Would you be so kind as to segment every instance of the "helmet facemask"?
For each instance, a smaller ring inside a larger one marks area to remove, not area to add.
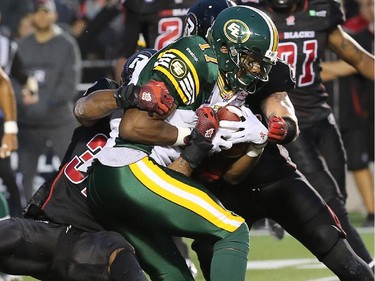
[[[256,91],[256,85],[258,81],[267,82],[269,73],[275,63],[275,60],[272,60],[261,55],[259,50],[250,50],[246,48],[238,50],[233,46],[229,47],[229,53],[227,48],[223,46],[221,49],[221,53],[227,53],[229,60],[226,67],[227,71],[222,72],[226,78],[228,83],[232,89],[245,89],[251,93]]]

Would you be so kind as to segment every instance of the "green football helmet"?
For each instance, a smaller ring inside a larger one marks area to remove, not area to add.
[[[256,8],[245,6],[233,6],[225,9],[218,15],[208,32],[207,39],[216,54],[220,71],[225,77],[231,89],[243,89],[253,93],[256,89],[256,84],[259,80],[264,82],[268,81],[268,75],[272,67],[277,62],[278,32],[276,27],[270,18],[263,12]]]

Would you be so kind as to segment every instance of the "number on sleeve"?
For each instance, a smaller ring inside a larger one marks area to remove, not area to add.
[[[86,174],[81,172],[78,170],[80,166],[92,160],[95,154],[97,154],[105,145],[107,141],[107,137],[103,134],[96,134],[86,145],[88,149],[85,152],[78,156],[75,156],[66,166],[64,170],[65,175],[73,184],[78,184],[85,180],[87,176]]]

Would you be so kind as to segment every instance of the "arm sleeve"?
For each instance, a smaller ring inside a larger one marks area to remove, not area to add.
[[[28,78],[28,76],[24,69],[24,66],[18,54],[18,52],[16,52],[14,57],[10,73],[10,76],[14,77],[19,84],[24,85],[26,82]]]

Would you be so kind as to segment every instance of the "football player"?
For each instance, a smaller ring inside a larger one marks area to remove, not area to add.
[[[188,8],[196,1],[192,0],[176,0],[170,1],[156,0],[150,1],[128,0],[122,2],[125,18],[124,22],[123,43],[120,47],[120,56],[117,60],[116,67],[116,79],[118,79],[123,65],[130,56],[134,54],[141,44],[147,48],[152,48],[158,51],[181,37],[183,33],[183,24]],[[142,35],[143,40],[140,40],[140,35]]]
[[[29,275],[42,280],[125,280],[143,281],[147,280],[137,261],[133,247],[119,234],[105,230],[96,220],[89,208],[86,201],[86,183],[87,175],[77,170],[79,166],[89,162],[93,157],[105,144],[109,135],[109,121],[107,116],[118,109],[118,114],[122,114],[123,110],[119,109],[113,96],[113,92],[110,92],[110,99],[104,100],[108,89],[118,89],[118,84],[105,78],[96,82],[86,93],[75,109],[76,117],[86,126],[80,126],[75,130],[70,144],[58,173],[41,187],[31,199],[25,211],[25,218],[12,218],[0,222],[1,235],[0,244],[1,257],[0,262],[0,271],[20,275]],[[133,89],[133,91],[127,91],[128,107],[135,106],[151,112],[155,111],[163,114],[163,110],[167,111],[174,99],[168,99],[168,105],[161,102],[157,105],[161,99],[147,87],[149,100],[145,101],[138,93],[143,89]],[[98,99],[90,99],[87,105],[82,101],[98,92],[101,104]],[[85,115],[91,110],[90,118],[85,120]],[[151,54],[142,52],[143,57]]]
[[[224,86],[219,93],[214,92],[213,96],[220,98],[231,104],[238,104],[246,98],[245,102],[253,112],[259,114],[269,130],[268,142],[257,164],[244,180],[236,185],[230,185],[223,177],[218,181],[207,185],[210,191],[216,195],[226,207],[243,216],[250,227],[257,220],[265,217],[272,218],[283,226],[286,230],[303,244],[342,280],[371,280],[373,277],[367,265],[357,257],[348,245],[340,225],[334,214],[319,195],[314,190],[303,175],[297,170],[295,164],[291,162],[285,149],[282,145],[292,142],[298,135],[298,126],[293,106],[285,91],[293,88],[295,83],[289,66],[279,60],[272,68],[267,81],[259,81],[246,91],[251,93],[238,94],[233,92],[224,92]],[[200,29],[189,28],[203,37],[218,13],[214,8],[217,1],[203,0],[198,2],[190,10],[187,18],[197,19],[195,23]],[[193,243],[193,248],[197,251],[206,280],[211,280],[207,269],[210,262],[209,254],[212,250],[210,246],[198,240]],[[205,169],[195,175],[202,180],[207,180],[207,176],[215,170],[207,171],[207,166],[202,165]],[[221,143],[242,141],[230,136]],[[214,23],[210,32],[215,32],[216,27]],[[200,15],[204,15],[209,21],[202,19]],[[212,166],[216,163],[207,159]],[[227,60],[238,61],[234,57]],[[235,46],[240,51],[242,46]],[[224,44],[225,38],[220,42]],[[229,42],[229,47],[234,43]],[[218,178],[214,173],[213,178]],[[216,22],[222,19],[218,18]],[[201,176],[204,171],[204,177]]]
[[[176,256],[177,251],[170,238],[174,235],[195,238],[207,239],[215,243],[211,267],[211,276],[213,280],[244,280],[248,248],[248,232],[241,218],[223,209],[201,184],[174,171],[183,172],[183,168],[188,168],[187,175],[200,164],[212,146],[211,141],[217,127],[213,111],[204,107],[198,109],[198,120],[192,131],[176,124],[172,125],[149,116],[145,113],[133,116],[134,110],[127,110],[119,126],[113,128],[119,131],[120,138],[116,137],[98,154],[97,159],[89,178],[88,197],[93,207],[103,218],[102,222],[108,228],[122,233],[136,249],[142,266],[153,280],[193,280],[180,257]],[[236,89],[245,85],[253,84],[255,80],[266,80],[269,71],[276,60],[277,32],[268,17],[254,9],[244,9],[241,18],[242,27],[237,26],[237,11],[233,10],[231,16],[233,20],[232,25],[221,26],[222,30],[231,31],[232,41],[240,41],[245,49],[260,49],[261,61],[254,62],[249,53],[242,53],[240,61],[228,62],[225,55],[229,50],[222,49],[220,54],[218,48],[214,54],[211,47],[216,38],[222,40],[222,35],[212,34],[211,46],[202,38],[198,36],[184,37],[155,54],[147,63],[133,82],[140,85],[150,80],[163,81],[178,106],[167,121],[172,122],[176,111],[194,110],[209,99],[211,92],[218,78],[218,72],[231,78],[227,88]],[[165,144],[179,146],[186,145],[179,158],[166,168],[166,163],[157,164],[167,159],[156,158],[156,149],[149,146],[150,140],[154,139],[154,135],[162,134],[166,140]],[[255,22],[259,23],[260,35],[248,36],[250,28]],[[256,137],[264,143],[266,139],[267,129]],[[144,138],[141,142],[133,142],[134,138],[139,136],[141,131]],[[181,124],[187,119],[189,115],[182,115]],[[247,165],[253,158],[245,155]],[[260,123],[256,118],[249,117],[252,121]],[[251,116],[247,112],[243,109],[244,115]],[[235,32],[238,28],[245,33]],[[270,35],[264,39],[263,33]],[[236,63],[240,63],[241,67],[237,67]],[[262,130],[264,126],[256,128]],[[122,230],[124,224],[126,229]]]
[[[264,5],[256,5],[256,7],[261,8],[270,16],[277,26],[280,33],[279,57],[286,61],[294,67],[296,74],[296,89],[288,90],[288,94],[295,108],[301,132],[296,141],[286,145],[292,161],[296,163],[299,169],[337,215],[347,236],[347,240],[356,253],[366,262],[374,266],[373,259],[364,244],[356,229],[350,223],[345,203],[347,197],[346,186],[346,158],[341,137],[331,108],[328,104],[328,94],[322,84],[320,73],[321,68],[320,63],[324,58],[325,49],[328,48],[334,52],[342,59],[357,69],[360,74],[374,81],[374,57],[362,47],[342,29],[341,25],[345,19],[339,2],[332,0],[290,0],[286,1],[272,0],[266,0]]]

